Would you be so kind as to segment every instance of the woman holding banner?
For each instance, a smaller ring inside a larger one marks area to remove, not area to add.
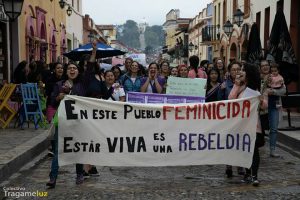
[[[120,85],[119,83],[116,83],[115,76],[113,72],[114,71],[109,70],[104,73],[104,79],[105,79],[104,83],[105,87],[104,90],[103,99],[114,101],[121,101],[125,102],[125,94],[124,90]]]
[[[188,69],[187,65],[183,64],[182,64],[178,66],[178,77],[184,78],[188,78]]]
[[[84,78],[82,78],[79,72],[79,66],[74,63],[69,63],[67,66],[67,79],[57,82],[53,89],[51,96],[51,104],[54,106],[58,107],[58,106],[65,95],[71,95],[86,96],[87,85],[90,81],[91,73],[96,66],[95,58],[96,56],[96,47],[97,43],[95,40],[93,43],[93,49],[92,54],[90,58],[90,62],[88,63],[87,70],[84,75]],[[55,188],[56,184],[56,181],[58,173],[59,166],[58,165],[58,127],[56,124],[55,128],[55,132],[54,136],[56,145],[55,144],[54,157],[52,161],[50,175],[49,173],[50,181],[45,185],[51,188]],[[84,172],[82,164],[76,164],[76,171],[77,175],[76,180],[76,184],[82,184],[84,179],[83,176],[83,172]]]
[[[221,88],[219,91],[218,98],[222,100],[228,100],[228,97],[234,85],[236,76],[241,70],[241,63],[234,61],[228,65],[228,69],[229,75],[227,79],[222,83]],[[232,166],[228,165],[226,166],[226,170],[225,172],[227,176],[227,178],[231,178],[233,175],[233,173]],[[244,175],[244,170],[242,167],[238,167],[237,170],[239,175]]]
[[[228,99],[244,98],[247,93],[244,91],[251,89],[251,90],[260,91],[260,74],[258,70],[258,66],[252,64],[246,63],[243,67],[241,72],[237,74],[233,88],[230,93]],[[259,147],[264,146],[264,138],[262,132],[260,119],[258,118],[256,133],[256,138],[253,156],[252,164],[250,169],[246,169],[246,173],[244,177],[243,182],[250,183],[254,186],[259,186],[258,176],[257,178],[260,160],[259,151]],[[260,104],[259,104],[261,108],[267,108],[268,97],[267,93],[262,94],[260,97]]]

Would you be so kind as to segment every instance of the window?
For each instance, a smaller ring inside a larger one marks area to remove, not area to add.
[[[258,27],[258,31],[260,35],[260,26],[261,16],[261,12],[257,12],[259,13],[256,13],[256,23]]]
[[[214,20],[215,20],[214,24],[217,24],[217,18],[216,20],[217,16],[217,7],[215,5],[214,10]]]
[[[284,7],[284,0],[280,0],[278,1],[277,2],[277,10],[282,9],[283,11]]]
[[[250,0],[244,0],[244,18],[248,18],[250,15],[250,8],[251,4],[250,6]]]
[[[72,7],[74,7],[74,0],[72,0]]]
[[[219,3],[218,6],[218,23],[219,25],[221,21],[220,19],[221,15],[220,17],[221,14],[220,11],[221,7],[221,3]]]
[[[224,0],[223,5],[223,24],[225,24],[227,19],[227,4],[226,0]]]
[[[77,0],[77,11],[80,12],[80,0]]]
[[[235,13],[238,8],[238,4],[237,0],[233,0],[233,11],[232,9],[233,15]]]
[[[269,7],[265,9],[265,15],[264,30],[264,48],[266,52],[267,49],[267,41],[269,40],[269,36],[270,20],[270,7]]]

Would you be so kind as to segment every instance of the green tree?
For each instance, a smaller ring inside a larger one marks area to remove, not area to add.
[[[125,24],[118,28],[118,31],[117,38],[126,45],[133,48],[139,48],[140,46],[139,35],[139,29],[136,22],[132,20],[127,20]]]
[[[146,46],[153,46],[151,47],[156,48],[160,46],[163,46],[165,38],[164,33],[162,26],[155,25],[150,27],[151,26],[146,27],[145,34],[145,38]]]

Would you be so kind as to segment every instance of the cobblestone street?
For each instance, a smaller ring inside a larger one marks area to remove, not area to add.
[[[48,191],[48,195],[47,199],[138,199],[298,199],[300,194],[300,159],[291,155],[283,150],[279,150],[282,158],[270,158],[267,145],[261,149],[261,165],[259,173],[259,178],[261,182],[259,187],[241,183],[242,176],[236,175],[236,170],[234,170],[235,176],[231,179],[227,179],[224,174],[225,166],[192,166],[170,167],[133,168],[115,167],[97,167],[100,173],[100,177],[92,177],[88,179],[80,186],[75,185],[75,166],[67,166],[60,168],[58,181],[55,189],[47,190],[45,184],[48,180],[48,175],[50,168],[50,158],[44,157],[32,167],[21,171],[10,179],[1,185],[5,187],[23,187],[27,191]],[[33,197],[22,198],[20,199],[33,199]],[[4,196],[1,193],[0,197]]]

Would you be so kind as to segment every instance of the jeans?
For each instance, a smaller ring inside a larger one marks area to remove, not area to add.
[[[52,160],[51,167],[50,176],[49,174],[50,178],[51,179],[55,179],[57,178],[59,166],[58,165],[58,128],[59,127],[55,126],[54,142],[54,146],[53,150],[54,152],[54,156]]]
[[[276,109],[276,100],[275,96],[269,96],[268,114],[269,118],[269,126],[270,130],[269,134],[270,150],[275,150],[277,138],[277,132],[279,121],[279,112],[277,107]]]
[[[51,170],[49,175],[50,179],[57,179],[59,166],[58,163],[58,128],[59,127],[55,126],[54,143],[54,156],[52,160],[51,166]],[[76,171],[77,175],[82,175],[83,173],[83,164],[76,164]]]

